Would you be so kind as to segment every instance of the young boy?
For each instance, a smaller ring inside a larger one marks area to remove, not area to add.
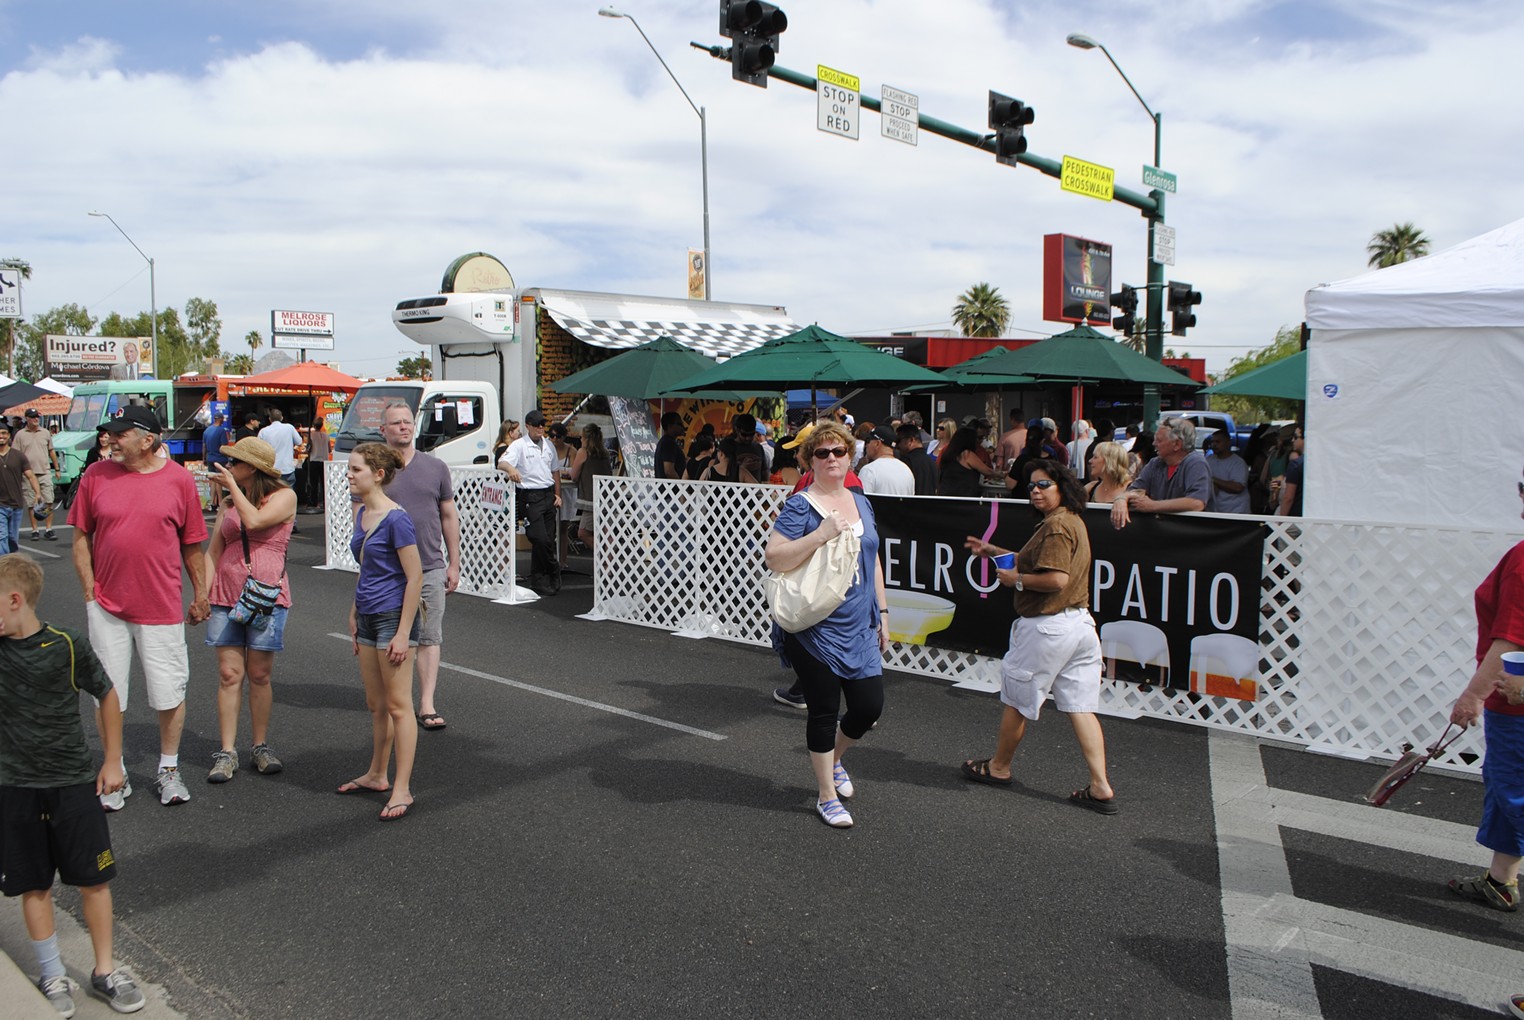
[[[57,945],[51,890],[56,872],[63,882],[79,887],[95,957],[89,993],[124,1014],[144,1007],[146,999],[125,972],[115,969],[112,953],[112,902],[108,884],[116,870],[100,795],[121,788],[125,780],[121,766],[122,718],[115,690],[83,634],[42,623],[35,612],[43,585],[43,572],[29,557],[14,553],[0,557],[0,894],[21,897],[25,923],[41,966],[40,991],[65,1018],[76,1010]],[[80,689],[99,699],[105,765],[96,773],[85,740],[78,701]]]

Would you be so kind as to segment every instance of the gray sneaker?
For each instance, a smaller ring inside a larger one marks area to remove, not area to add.
[[[218,750],[213,753],[213,763],[207,777],[207,782],[215,784],[224,783],[230,780],[239,767],[238,757],[236,751]]]
[[[132,793],[132,788],[130,784],[130,780],[126,780],[122,789],[113,793],[103,794],[99,799],[104,810],[110,814],[121,810],[125,807],[125,801]]]
[[[72,1017],[76,1009],[71,993],[71,982],[66,976],[42,977],[37,986],[50,1004],[65,1018]]]
[[[264,775],[271,775],[279,773],[283,770],[283,764],[267,744],[258,744],[253,747],[251,752],[252,760],[257,772]]]
[[[113,1010],[120,1013],[129,1013],[138,1011],[146,1005],[146,999],[133,981],[122,969],[119,968],[108,975],[98,975],[92,974],[89,994],[108,1003]]]
[[[165,807],[187,802],[191,797],[177,767],[161,767],[158,772],[157,781],[161,802]]]

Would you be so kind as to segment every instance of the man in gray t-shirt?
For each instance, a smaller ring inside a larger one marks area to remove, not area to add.
[[[1154,438],[1156,456],[1146,464],[1124,494],[1113,501],[1111,513],[1113,525],[1119,529],[1129,524],[1131,510],[1157,513],[1182,513],[1214,509],[1214,490],[1211,472],[1202,453],[1195,449],[1195,425],[1184,419],[1171,418],[1160,423]]]
[[[441,658],[442,628],[447,593],[456,590],[460,573],[460,527],[449,470],[442,460],[414,448],[414,418],[411,408],[400,400],[385,407],[382,429],[384,441],[402,457],[405,467],[386,488],[387,495],[406,511],[414,524],[423,574],[419,644],[416,655],[419,694],[418,721],[425,730],[443,729],[446,721],[437,713],[434,698]]]

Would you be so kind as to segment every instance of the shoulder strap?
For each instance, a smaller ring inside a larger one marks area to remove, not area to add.
[[[365,547],[369,540],[392,511],[388,510],[381,514],[372,525],[365,529],[364,535],[362,539],[360,553],[358,559],[362,566]],[[363,508],[361,512],[363,515]]]
[[[250,545],[248,540],[247,533],[240,516],[238,522],[239,532],[247,575],[253,578]],[[283,551],[283,557],[281,578],[284,579],[286,575],[286,553]]]

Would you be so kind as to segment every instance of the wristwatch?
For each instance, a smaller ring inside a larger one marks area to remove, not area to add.
[[[1018,592],[1024,591],[1024,585],[1021,578],[1021,574],[1018,572],[1014,581],[1014,590]]]

